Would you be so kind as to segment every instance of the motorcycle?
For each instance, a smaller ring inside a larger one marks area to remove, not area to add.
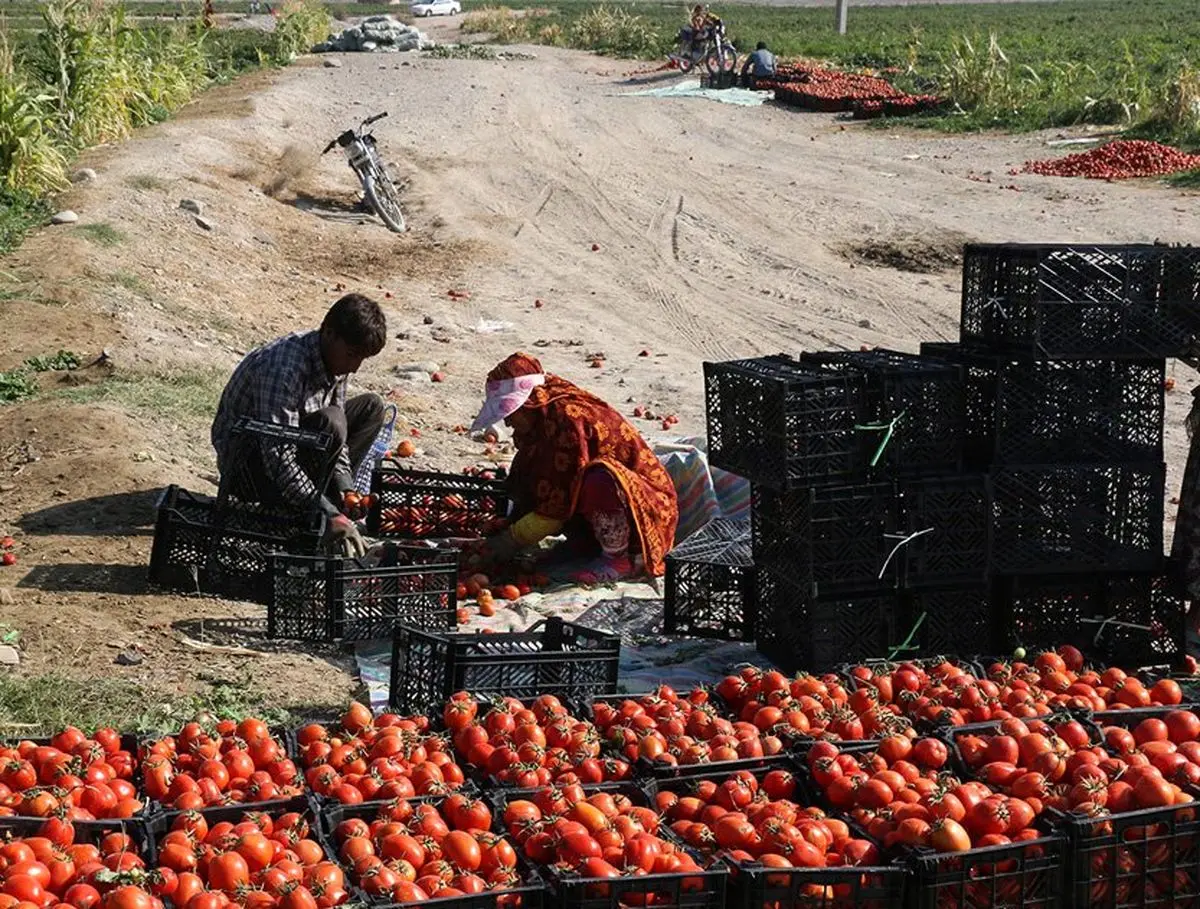
[[[384,112],[368,118],[356,129],[347,129],[325,147],[322,156],[340,145],[345,152],[349,164],[361,183],[366,201],[391,231],[399,233],[404,232],[406,226],[397,189],[378,151],[374,135],[365,128],[388,115]]]
[[[682,28],[678,35],[679,46],[676,52],[667,57],[684,73],[689,72],[702,61],[710,74],[715,75],[722,72],[731,72],[736,68],[737,58],[737,51],[727,38],[725,26],[722,20],[718,19],[706,31],[706,35],[700,36],[693,35],[690,28]]]

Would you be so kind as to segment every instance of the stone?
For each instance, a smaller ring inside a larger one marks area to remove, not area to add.
[[[188,198],[180,199],[179,206],[180,209],[194,214],[198,216],[203,215],[204,209],[203,203],[197,200]]]
[[[423,317],[423,324],[430,325],[434,324],[434,317],[427,315]]]
[[[339,59],[326,57],[323,62],[323,66],[326,68],[342,68],[343,62]]]
[[[90,168],[80,168],[71,175],[71,182],[77,184],[95,183],[98,178],[96,171]]]
[[[197,226],[207,231],[211,231],[215,230],[216,226],[214,222],[198,214],[194,219]]]
[[[0,588],[0,605],[9,606],[14,605],[15,601],[15,597],[12,590],[8,588]]]
[[[9,666],[15,666],[19,665],[20,659],[19,651],[14,647],[10,645],[0,645],[0,665]]]
[[[62,210],[51,216],[50,223],[56,225],[75,224],[79,219],[77,213],[71,210]]]
[[[136,651],[132,649],[123,649],[116,657],[114,661],[117,665],[132,666],[140,665],[143,661],[143,657]]]

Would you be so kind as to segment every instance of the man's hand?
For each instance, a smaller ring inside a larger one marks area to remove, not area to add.
[[[367,550],[366,544],[354,523],[347,517],[342,514],[330,519],[323,543],[327,550],[335,553],[345,558],[360,558],[366,554]]]

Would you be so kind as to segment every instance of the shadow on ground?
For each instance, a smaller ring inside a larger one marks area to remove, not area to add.
[[[57,504],[26,514],[17,521],[17,525],[23,532],[39,535],[116,536],[152,536],[157,502],[162,489],[152,489],[104,495]]]

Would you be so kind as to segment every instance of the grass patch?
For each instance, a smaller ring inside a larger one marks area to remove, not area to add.
[[[57,392],[57,396],[72,403],[85,404],[111,403],[133,412],[176,420],[192,419],[199,420],[212,418],[228,375],[226,370],[213,370],[166,372],[145,374],[123,373],[114,375],[99,383],[63,389]]]
[[[117,246],[126,239],[126,235],[106,222],[80,225],[76,227],[76,231],[83,234],[90,241],[100,246],[107,247]]]
[[[167,696],[131,681],[114,678],[72,679],[58,676],[14,677],[0,675],[0,738],[50,736],[70,724],[89,732],[102,727],[112,727],[122,731],[171,732],[196,717],[231,718],[258,716],[275,725],[288,724],[292,718],[290,712],[271,705],[266,697],[246,683],[212,682],[206,691],[193,695]]]
[[[14,403],[31,397],[37,392],[37,387],[30,377],[28,369],[23,368],[0,373],[0,405]]]
[[[57,371],[72,370],[78,368],[81,364],[79,357],[71,351],[60,349],[56,354],[37,356],[26,359],[24,365],[35,372]]]
[[[148,191],[164,191],[169,188],[167,182],[153,175],[143,174],[138,174],[130,177],[125,181],[130,187],[141,190]]]
[[[1168,184],[1179,188],[1200,189],[1200,169],[1168,175],[1164,179]]]
[[[151,295],[149,287],[139,275],[126,270],[119,270],[110,274],[110,279],[113,284],[124,288],[140,296],[148,299]]]
[[[28,231],[46,222],[51,213],[47,202],[25,192],[7,191],[0,187],[0,256],[17,248]]]

